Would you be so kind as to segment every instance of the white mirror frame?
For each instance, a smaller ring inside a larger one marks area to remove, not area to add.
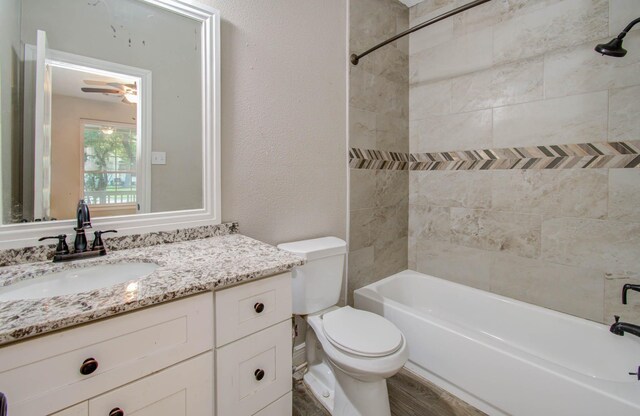
[[[137,234],[156,231],[167,231],[192,227],[221,224],[220,141],[220,15],[218,10],[193,0],[139,0],[190,18],[202,23],[202,84],[203,88],[202,105],[203,134],[202,147],[203,175],[203,208],[190,210],[161,212],[99,218],[92,219],[93,226],[96,230],[117,229],[120,235]],[[76,219],[45,222],[35,222],[0,225],[0,249],[14,248],[40,245],[37,238],[62,234],[66,234],[73,238]]]

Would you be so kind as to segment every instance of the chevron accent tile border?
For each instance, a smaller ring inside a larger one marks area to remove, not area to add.
[[[409,153],[392,152],[368,149],[351,148],[349,151],[349,164],[350,168],[361,169],[397,170],[408,170],[411,161]]]
[[[504,169],[574,169],[597,168],[640,168],[640,141],[626,141],[624,142],[605,142],[527,147],[522,147],[427,153],[413,153],[409,154],[352,148],[349,152],[349,164],[351,168],[362,169],[427,170],[481,170]]]

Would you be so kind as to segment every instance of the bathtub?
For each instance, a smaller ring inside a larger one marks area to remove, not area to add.
[[[410,357],[406,368],[427,379],[490,415],[545,416],[613,416],[640,415],[640,381],[628,372],[637,372],[640,365],[640,338],[631,335],[619,336],[610,333],[607,326],[412,271],[407,270],[357,290],[354,294],[355,307],[382,315],[402,329],[408,343]]]

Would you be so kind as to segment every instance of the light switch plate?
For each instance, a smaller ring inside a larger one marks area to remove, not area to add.
[[[152,152],[152,164],[155,165],[165,165],[166,163],[166,152]]]

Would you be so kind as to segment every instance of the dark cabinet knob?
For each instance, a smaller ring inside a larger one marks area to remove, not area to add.
[[[257,381],[261,381],[264,378],[265,374],[264,370],[260,369],[256,369],[258,370],[255,370],[254,374]]]
[[[87,358],[82,364],[80,368],[80,373],[84,375],[88,375],[93,373],[98,367],[98,361],[93,358]]]
[[[122,409],[118,408],[114,408],[109,412],[109,416],[124,416],[125,414],[125,413]]]
[[[255,304],[254,305],[254,310],[257,312],[255,313],[260,313],[264,311],[264,304],[259,302]]]

